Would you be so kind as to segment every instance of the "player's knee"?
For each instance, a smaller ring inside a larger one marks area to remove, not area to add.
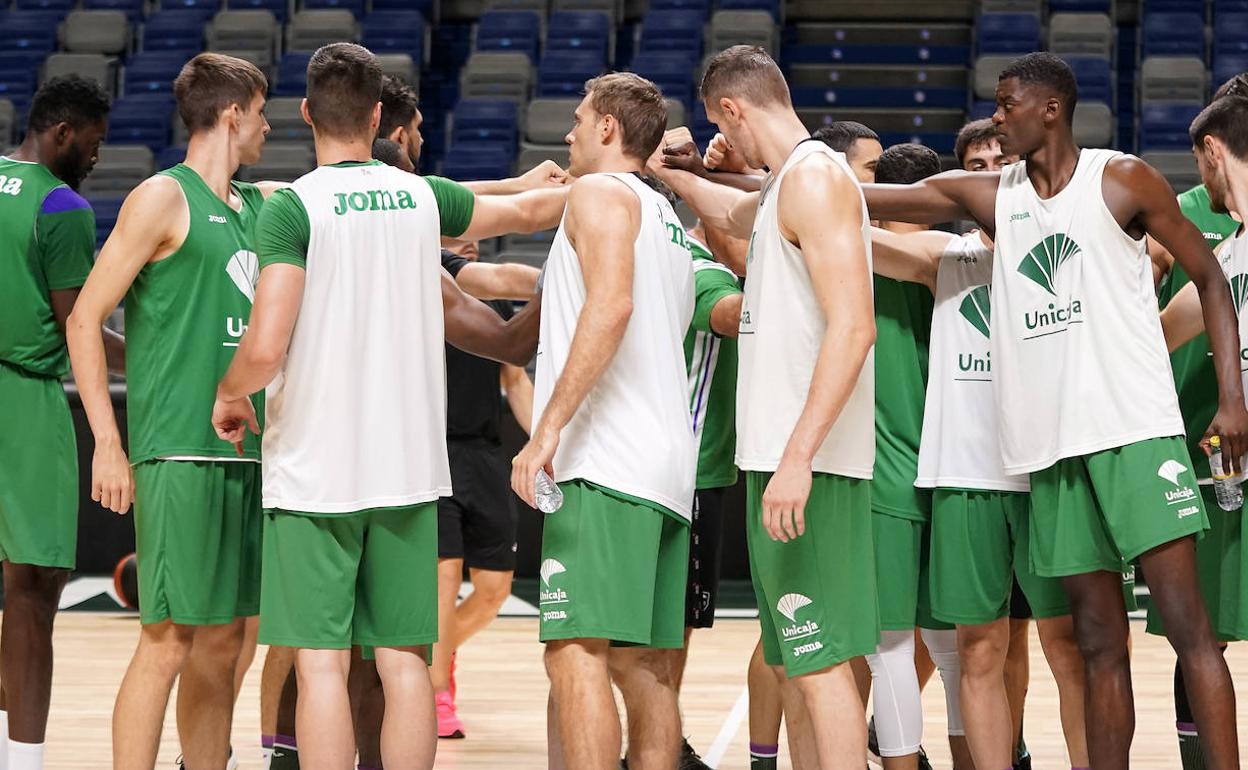
[[[27,603],[32,611],[51,609],[55,611],[61,593],[68,579],[69,571],[63,569],[29,565],[21,565],[9,564],[5,581],[6,601],[11,606],[15,603]]]
[[[180,671],[190,656],[194,640],[194,628],[174,625],[170,623],[143,626],[141,634],[139,652],[152,664],[164,671]]]
[[[512,572],[491,573],[488,577],[481,577],[474,581],[474,593],[478,593],[483,601],[497,613],[511,593],[512,577]]]
[[[966,632],[960,632],[958,636],[958,656],[963,674],[974,678],[990,676],[1001,677],[1004,672],[1007,648],[991,635]]]

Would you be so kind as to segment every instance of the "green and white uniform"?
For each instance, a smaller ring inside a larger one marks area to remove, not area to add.
[[[805,513],[806,533],[787,544],[771,540],[762,526],[762,496],[805,405],[818,354],[828,327],[801,250],[785,239],[779,229],[779,200],[782,181],[789,170],[816,153],[828,156],[853,180],[843,155],[814,140],[800,143],[764,184],[751,238],[739,339],[740,357],[737,404],[737,465],[747,473],[747,532],[752,576],[759,608],[765,658],[770,665],[784,665],[789,676],[813,672],[874,651],[880,638],[873,544],[870,483],[875,452],[873,355],[868,354],[855,386],[812,462],[813,482]],[[869,263],[871,250],[865,201],[860,232]]]
[[[540,601],[542,641],[583,638],[667,648],[683,646],[686,572],[689,552],[688,524],[693,501],[697,454],[691,420],[683,342],[693,314],[694,294],[693,270],[683,228],[668,201],[632,174],[603,174],[628,187],[639,199],[642,221],[633,249],[633,310],[616,353],[564,428],[553,460],[554,478],[565,492],[564,506],[544,519]],[[547,262],[534,397],[534,423],[539,422],[567,362],[586,294],[580,262],[561,222]]]
[[[129,453],[135,476],[135,519],[141,615],[144,624],[167,620],[186,625],[222,624],[258,612],[261,543],[258,438],[248,435],[240,458],[232,445],[217,438],[210,420],[218,382],[227,370],[248,323],[257,273],[254,228],[264,198],[254,185],[232,182],[239,210],[219,199],[193,169],[181,164],[160,173],[178,182],[189,209],[189,226],[183,243],[171,255],[142,267],[126,296],[127,388]],[[264,415],[262,396],[252,399],[259,416]]]
[[[1031,571],[1028,552],[1030,515],[1027,476],[1007,474],[1002,466],[997,427],[998,419],[992,384],[993,372],[990,348],[991,288],[993,253],[977,231],[951,238],[938,266],[931,336],[930,368],[916,486],[934,489],[931,557],[933,614],[944,621],[966,625],[985,624],[1008,615],[1013,580],[1016,575],[1036,618],[1047,618],[1070,612],[1059,580],[1038,577]]]
[[[1127,236],[1108,208],[1102,194],[1103,169],[1121,153],[1084,148],[1068,186],[1046,201],[1037,195],[1027,175],[1025,160],[1003,170],[996,201],[997,240],[992,293],[992,354],[1004,468],[1009,474],[1030,473],[1032,491],[1031,560],[1038,575],[1059,576],[1123,568],[1124,563],[1157,546],[1208,528],[1183,434],[1183,427],[1156,304],[1151,266],[1143,241]]]
[[[471,221],[475,198],[469,190],[447,180],[413,175],[374,161],[321,166],[267,200],[257,229],[261,269],[283,262],[306,270],[302,303],[283,367],[268,390],[268,422],[264,438],[265,557],[260,636],[265,643],[338,650],[356,644],[389,647],[423,645],[436,641],[437,497],[451,494],[446,436],[446,394],[439,238],[462,235]]]
[[[1207,335],[1203,333],[1172,352],[1171,357],[1180,408],[1184,420],[1189,452],[1200,482],[1211,530],[1196,545],[1201,588],[1211,620],[1224,641],[1234,640],[1218,628],[1222,602],[1234,602],[1247,595],[1230,576],[1223,577],[1223,551],[1237,549],[1242,513],[1225,512],[1218,506],[1208,483],[1209,472],[1208,461],[1200,442],[1216,411],[1218,402],[1218,386]],[[1179,195],[1178,200],[1183,214],[1200,229],[1209,248],[1215,248],[1238,229],[1239,225],[1230,215],[1213,212],[1205,185],[1199,185]],[[1163,309],[1190,280],[1180,264],[1176,261],[1158,290],[1159,304]],[[1149,605],[1147,631],[1163,636],[1164,626],[1154,604]]]
[[[50,292],[81,287],[91,269],[95,240],[95,216],[86,201],[41,164],[0,157],[0,561],[70,569],[75,566],[78,501],[78,472],[75,434],[61,379],[70,369],[65,339],[51,309]]]

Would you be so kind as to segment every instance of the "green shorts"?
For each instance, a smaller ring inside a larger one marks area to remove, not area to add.
[[[655,504],[579,479],[559,483],[565,499],[559,510],[544,517],[539,594],[540,640],[605,639],[617,644],[677,649],[684,644],[685,598],[690,543],[689,524]]]
[[[259,609],[261,542],[261,485],[260,464],[252,462],[230,462],[151,460],[134,466],[135,492],[134,514],[141,623],[148,624],[169,620],[180,625],[212,625],[232,622],[235,618],[257,615]]]
[[[1221,534],[1222,569],[1218,619],[1215,627],[1221,637],[1230,640],[1248,640],[1248,549],[1243,542],[1244,526],[1244,510],[1225,512],[1218,508],[1218,514],[1224,514],[1224,527]],[[1216,502],[1210,508],[1217,508]]]
[[[77,453],[75,431],[63,387],[59,379],[33,375],[0,362],[0,561],[73,570],[75,566],[79,499]]]
[[[1199,535],[1209,527],[1184,439],[1172,437],[1146,440],[1084,456],[1062,459],[1051,467],[1031,474],[1031,564],[1036,575],[1056,577],[1099,571],[1122,571],[1126,563],[1155,547],[1188,536]]]
[[[1238,566],[1234,558],[1241,549],[1237,547],[1242,526],[1243,510],[1225,512],[1219,506],[1212,486],[1206,485],[1200,487],[1210,525],[1205,537],[1195,545],[1201,591],[1209,618],[1221,642],[1237,641],[1245,637],[1234,632],[1240,603],[1239,576]],[[1165,636],[1164,624],[1155,603],[1149,603],[1146,631],[1152,634]]]
[[[932,612],[939,618],[961,625],[982,625],[1008,616],[1013,582],[1016,577],[1035,618],[1049,618],[1069,614],[1069,604],[1059,579],[1037,577],[1029,567],[1029,495],[1025,493],[950,489],[935,489],[933,500],[932,549]]]
[[[880,639],[880,620],[877,597],[869,481],[815,472],[805,512],[805,533],[787,544],[772,540],[762,526],[762,498],[772,473],[752,471],[747,472],[746,528],[752,578],[758,604],[764,656],[768,665],[783,665],[789,677],[811,673],[875,651]]]
[[[264,559],[259,636],[261,643],[312,649],[345,649],[355,645],[378,647],[406,647],[426,645],[437,642],[437,502],[429,502],[410,506],[374,509],[342,515],[309,514],[269,508],[264,511]]]

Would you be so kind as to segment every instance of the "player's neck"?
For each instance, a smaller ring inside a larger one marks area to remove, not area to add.
[[[1227,166],[1227,191],[1226,202],[1229,213],[1235,218],[1242,222],[1248,206],[1248,163],[1239,161],[1228,153],[1225,155]]]
[[[1043,199],[1047,199],[1062,191],[1074,175],[1081,149],[1073,142],[1073,136],[1067,134],[1055,137],[1027,155],[1027,174],[1037,194]]]
[[[51,164],[47,162],[48,158],[41,148],[38,134],[28,134],[22,143],[12,151],[4,154],[12,160],[40,164],[51,169]]]
[[[347,162],[364,162],[372,159],[372,140],[366,136],[350,139],[342,139],[317,136],[315,144],[316,158],[318,166],[324,166]]]
[[[194,134],[189,138],[186,156],[183,164],[196,172],[208,188],[220,199],[228,202],[231,194],[230,182],[240,166],[239,153],[230,140],[230,135],[228,131],[213,130]]]
[[[645,169],[644,162],[622,155],[610,157],[604,157],[596,163],[592,173],[632,173],[644,175]]]
[[[761,158],[769,170],[774,173],[780,170],[799,143],[811,138],[811,133],[791,109],[773,110],[764,116],[760,126],[756,131],[756,139]]]

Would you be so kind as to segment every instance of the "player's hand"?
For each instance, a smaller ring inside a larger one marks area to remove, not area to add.
[[[1213,435],[1219,435],[1221,442],[1224,470],[1233,476],[1244,470],[1242,459],[1248,452],[1248,412],[1243,403],[1220,406],[1201,443],[1207,453],[1211,452],[1207,440]]]
[[[540,425],[532,436],[512,462],[512,489],[529,507],[536,508],[535,482],[538,471],[544,469],[553,479],[554,471],[552,463],[559,441],[558,431],[551,431]]]
[[[214,404],[212,414],[212,424],[219,438],[234,444],[237,454],[241,457],[243,453],[243,444],[248,430],[259,436],[260,430],[254,407],[249,398],[245,397],[228,401],[218,396]]]
[[[783,458],[764,491],[762,521],[764,528],[772,539],[787,543],[805,533],[804,515],[812,484],[812,472],[809,463],[801,463]]]
[[[92,470],[92,499],[100,504],[104,508],[123,515],[129,510],[134,498],[134,481],[131,467],[125,452],[119,445],[109,445],[97,444],[93,453]]]
[[[679,144],[668,145],[662,148],[662,161],[665,167],[676,169],[699,176],[704,176],[707,172],[696,144],[690,141]]]
[[[703,161],[707,169],[727,172],[747,174],[753,171],[746,163],[740,153],[733,148],[722,134],[717,133],[708,145]]]
[[[552,160],[546,160],[519,177],[523,191],[563,186],[568,183],[570,179],[567,172]]]

